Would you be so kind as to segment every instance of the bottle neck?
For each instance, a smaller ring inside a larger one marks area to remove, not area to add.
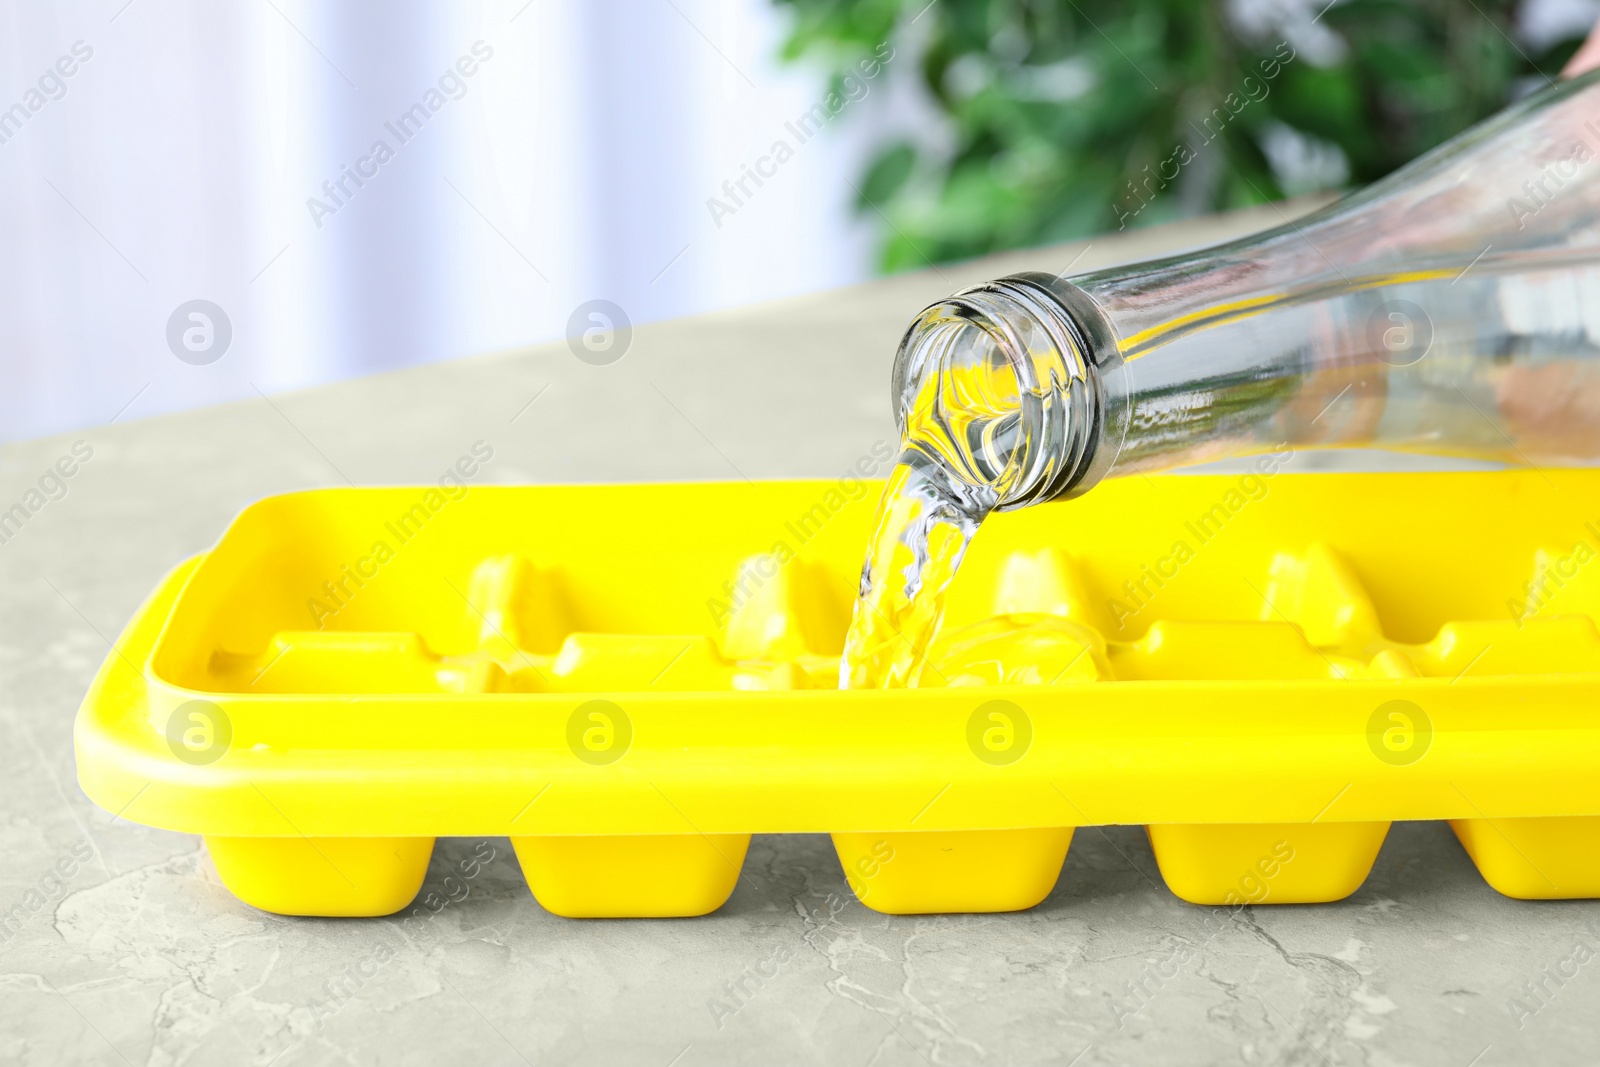
[[[921,311],[904,334],[894,365],[893,388],[896,415],[905,448],[933,461],[985,497],[989,507],[1005,510],[1084,490],[1104,476],[1110,454],[1102,445],[1109,421],[1105,380],[1121,364],[1119,349],[1109,323],[1082,290],[1048,273],[1013,275],[966,289]]]
[[[1596,462],[1600,456],[1600,195],[1600,71],[1533,95],[1370,187],[1307,217],[1231,244],[1063,280],[1043,273],[1016,275],[962,291],[919,314],[903,339],[895,365],[895,407],[909,447],[921,452],[1004,509],[1086,491],[1103,478],[1291,448],[1371,446],[1521,463]]]

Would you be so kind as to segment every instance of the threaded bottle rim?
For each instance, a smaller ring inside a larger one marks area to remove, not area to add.
[[[899,346],[892,375],[893,404],[902,437],[906,433],[908,412],[932,376],[951,374],[953,353],[973,348],[954,343],[970,330],[981,331],[994,358],[1002,359],[1015,377],[1016,406],[1004,454],[950,473],[992,496],[996,509],[1007,510],[1084,490],[1093,484],[1104,420],[1100,363],[1117,350],[1102,317],[1090,298],[1074,286],[1048,274],[1030,273],[1010,276],[968,288],[925,308],[913,319]],[[951,441],[945,454],[957,454],[972,442]]]

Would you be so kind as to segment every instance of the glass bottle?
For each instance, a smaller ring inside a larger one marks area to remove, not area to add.
[[[1103,478],[1279,449],[1360,446],[1452,454],[1534,464],[1600,461],[1600,71],[1543,89],[1372,185],[1304,218],[1241,240],[1182,255],[1065,278],[1030,272],[969,288],[927,308],[910,325],[896,357],[892,390],[908,456],[965,496],[973,514],[1086,492]]]

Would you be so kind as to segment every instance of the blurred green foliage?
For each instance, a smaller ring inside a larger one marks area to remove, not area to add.
[[[1282,16],[1295,5],[1265,3],[1251,26],[1249,5],[1168,0],[775,0],[794,15],[786,57],[820,59],[831,66],[834,91],[845,90],[854,64],[887,40],[896,46],[891,68],[912,65],[944,119],[943,130],[884,146],[856,182],[860,209],[876,219],[881,231],[881,266],[891,271],[1272,200],[1322,187],[1371,182],[1506,105],[1520,88],[1554,75],[1579,44],[1577,36],[1537,53],[1516,41],[1510,0],[1343,0],[1318,14],[1319,3],[1290,20]]]

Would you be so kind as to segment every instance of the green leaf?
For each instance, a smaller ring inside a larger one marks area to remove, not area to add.
[[[875,205],[888,201],[897,193],[911,174],[917,162],[916,149],[910,144],[900,143],[879,154],[870,166],[864,179],[860,184],[860,194],[857,201],[858,209],[869,210]]]

